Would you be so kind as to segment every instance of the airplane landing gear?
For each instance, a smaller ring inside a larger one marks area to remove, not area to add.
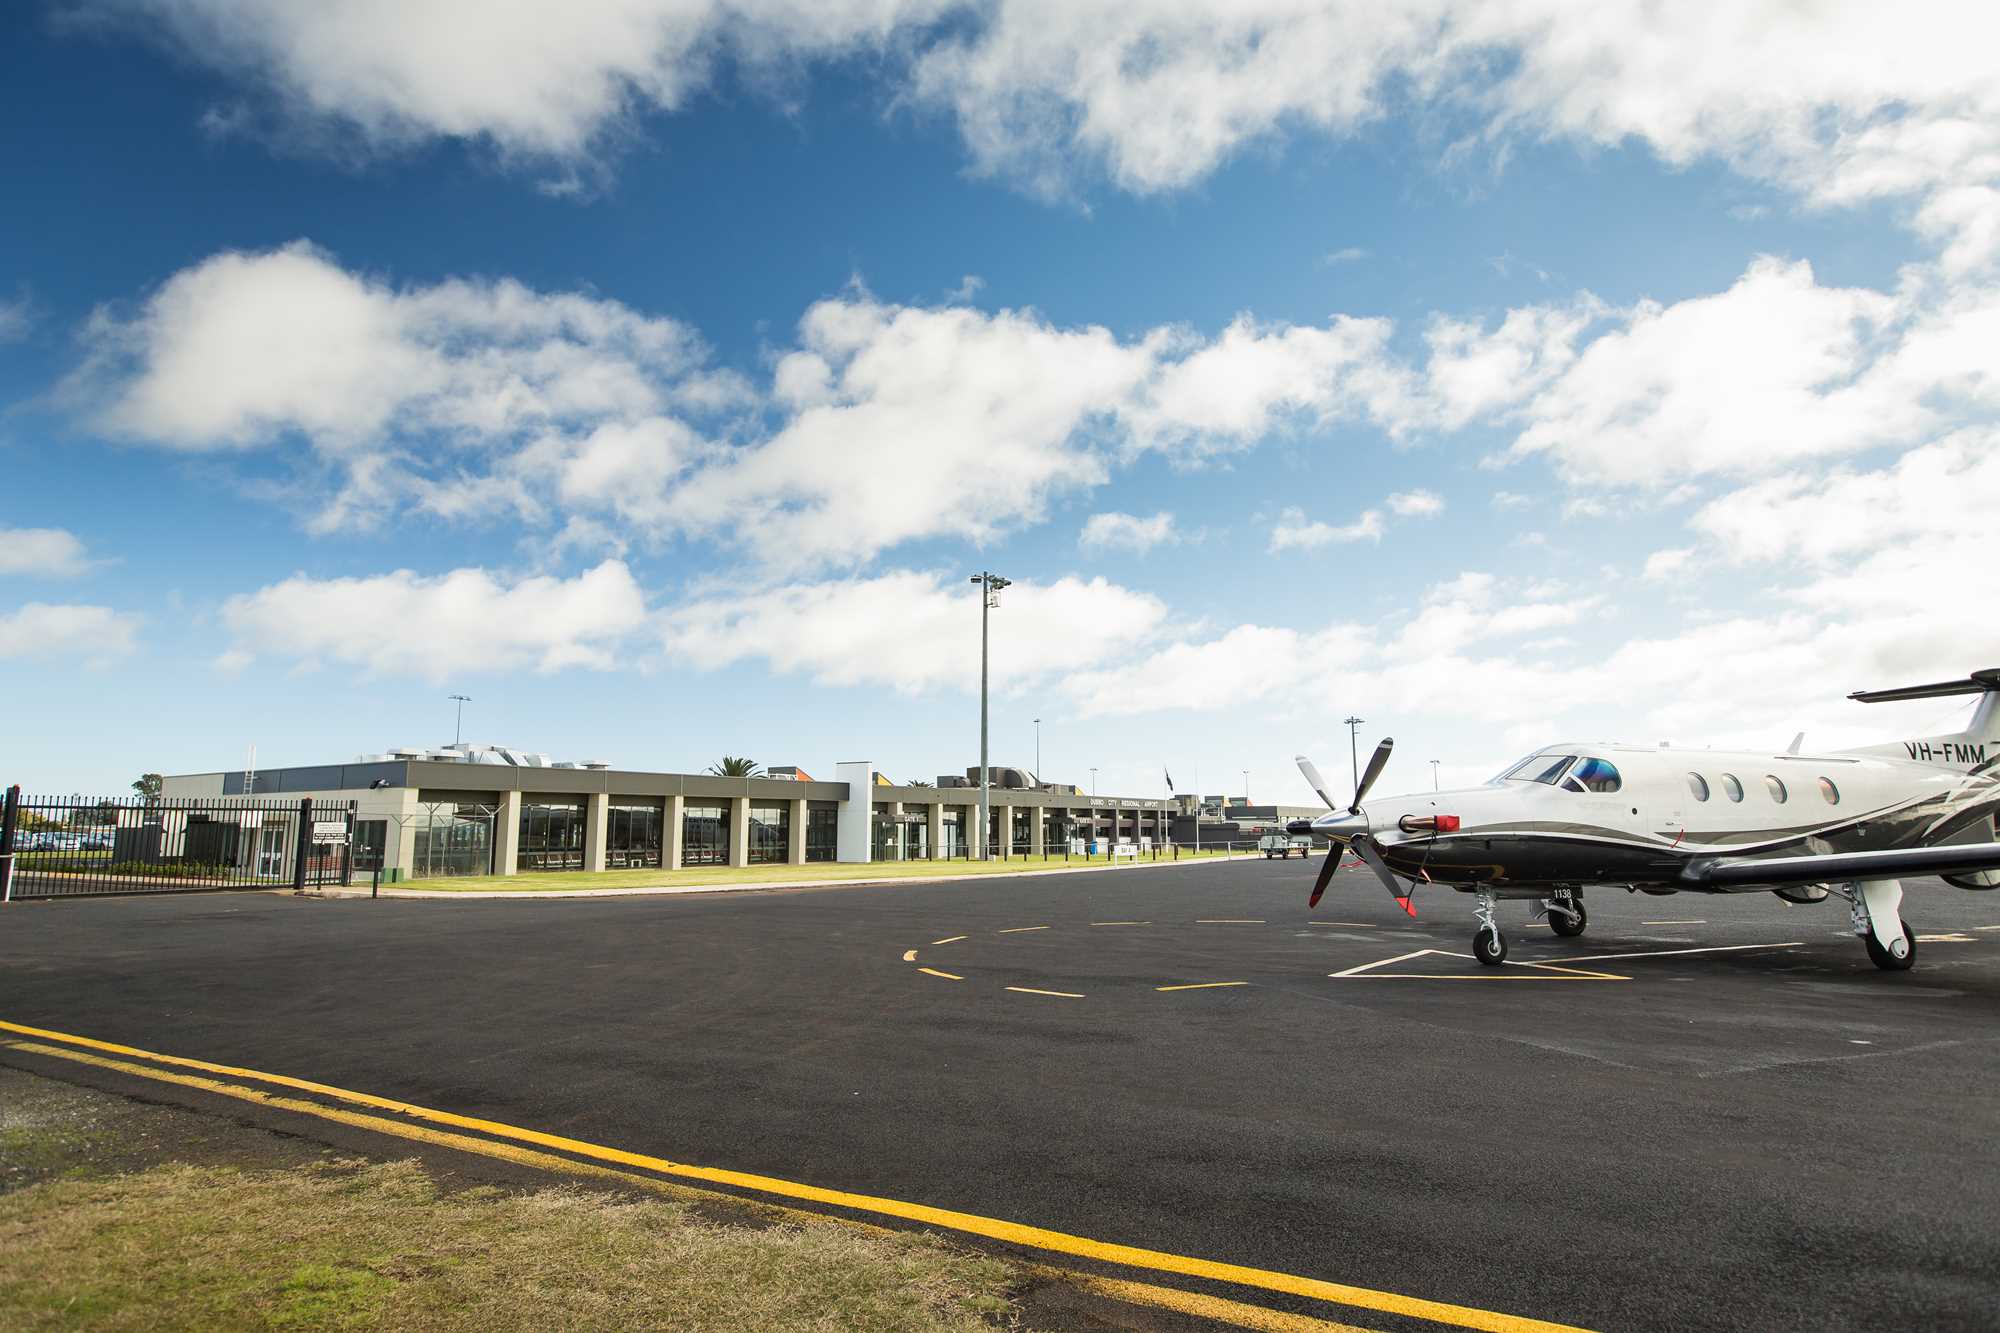
[[[1473,947],[1476,960],[1485,966],[1500,966],[1507,956],[1507,944],[1494,913],[1494,898],[1491,892],[1483,891],[1478,894],[1476,911],[1481,924],[1474,937]]]
[[[1587,915],[1579,893],[1574,890],[1560,890],[1549,898],[1542,900],[1542,908],[1555,935],[1568,938],[1578,937],[1584,933],[1587,923]]]
[[[1828,886],[1849,902],[1852,928],[1861,939],[1872,962],[1882,970],[1908,970],[1913,966],[1916,954],[1916,941],[1913,931],[1900,917],[1901,887],[1897,880],[1883,880]]]

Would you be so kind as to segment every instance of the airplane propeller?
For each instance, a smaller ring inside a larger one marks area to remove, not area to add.
[[[1394,746],[1393,739],[1385,737],[1378,745],[1362,775],[1349,810],[1350,814],[1358,813],[1363,800],[1386,766]]]
[[[1348,845],[1384,884],[1406,912],[1415,915],[1410,895],[1405,892],[1381,856],[1380,845],[1365,831],[1349,837]],[[1348,815],[1360,815],[1362,802],[1386,767],[1394,747],[1393,739],[1385,737],[1377,746],[1358,781],[1352,802],[1345,808]],[[1329,849],[1309,898],[1309,908],[1317,906],[1341,860],[1338,843]],[[1299,768],[1311,787],[1332,812],[1342,809],[1328,793],[1324,780],[1314,764],[1305,755],[1295,756]]]

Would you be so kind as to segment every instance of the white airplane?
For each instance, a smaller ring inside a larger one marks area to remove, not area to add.
[[[1299,755],[1300,770],[1333,813],[1291,825],[1333,842],[1308,901],[1316,906],[1347,846],[1385,884],[1407,912],[1417,883],[1439,883],[1477,896],[1474,955],[1490,967],[1504,962],[1508,946],[1494,911],[1499,899],[1536,900],[1556,934],[1573,938],[1585,930],[1584,886],[1602,885],[1655,894],[1772,892],[1793,903],[1816,903],[1836,894],[1849,904],[1853,929],[1878,967],[1902,971],[1915,963],[1915,935],[1901,917],[1901,875],[1940,875],[1960,889],[2000,888],[2000,668],[1989,668],[1961,680],[1849,695],[1864,704],[1977,693],[1980,697],[1966,731],[1826,754],[1797,754],[1802,735],[1785,754],[1580,743],[1545,746],[1480,787],[1367,800],[1394,747],[1389,738],[1378,745],[1344,810],[1333,800],[1313,763]]]

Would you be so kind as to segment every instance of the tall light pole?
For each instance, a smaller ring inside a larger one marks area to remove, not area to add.
[[[1091,777],[1091,792],[1094,802],[1097,795],[1097,780],[1098,768],[1092,766],[1089,770]]]
[[[979,840],[982,861],[991,859],[989,731],[988,695],[989,659],[989,630],[990,610],[998,606],[1000,590],[1012,582],[987,570],[968,580],[982,587],[980,707],[980,809]]]
[[[1249,776],[1249,770],[1240,770],[1244,779],[1245,799],[1244,805],[1248,807],[1250,803]]]
[[[1439,790],[1439,766],[1441,761],[1432,758],[1429,762],[1433,769],[1434,785],[1434,791]]]
[[[1358,727],[1365,721],[1357,716],[1350,716],[1343,720],[1350,730],[1350,745],[1352,784],[1351,789],[1358,795],[1359,791],[1358,776]]]
[[[457,703],[454,738],[454,748],[460,743],[462,738],[462,721],[463,703],[471,701],[471,697],[456,693],[446,696]]]
[[[1035,730],[1035,775],[1038,785],[1043,779],[1041,757],[1040,732],[1041,718],[1033,719]]]

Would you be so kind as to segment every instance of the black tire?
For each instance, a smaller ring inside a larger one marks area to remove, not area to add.
[[[1587,926],[1587,914],[1581,901],[1572,899],[1570,905],[1576,914],[1573,920],[1556,911],[1551,911],[1548,918],[1551,928],[1556,935],[1567,938],[1573,938],[1583,935]]]
[[[1265,854],[1267,859],[1273,859],[1273,853],[1267,850]]]
[[[1483,966],[1501,966],[1507,955],[1507,945],[1504,935],[1496,929],[1481,927],[1475,935],[1473,943],[1475,957]]]
[[[1892,971],[1908,970],[1913,967],[1917,952],[1915,935],[1908,923],[1904,923],[1903,932],[1907,947],[1905,955],[1900,959],[1878,944],[1872,932],[1862,937],[1864,945],[1871,960],[1880,969]]]

